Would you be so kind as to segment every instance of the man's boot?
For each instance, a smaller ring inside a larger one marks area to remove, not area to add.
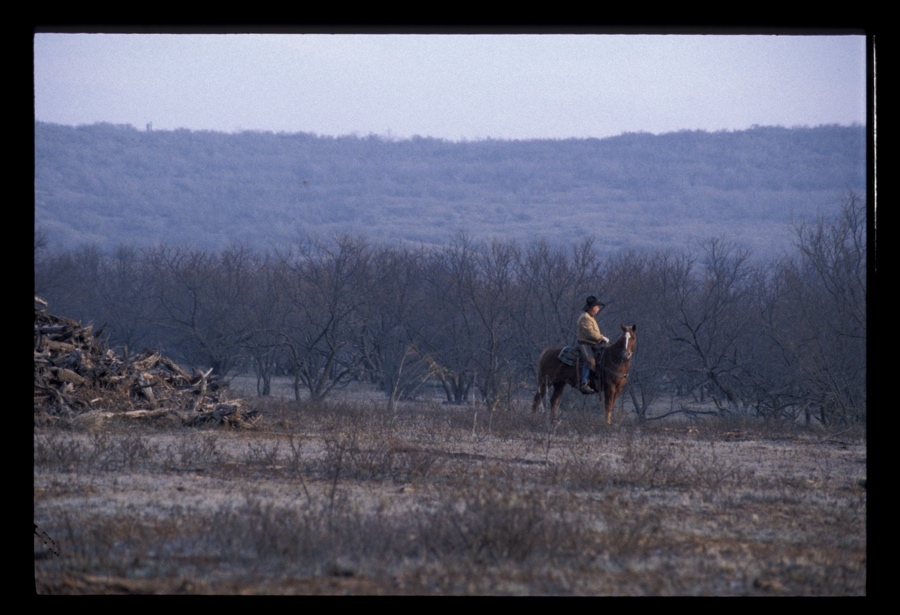
[[[591,394],[596,393],[596,391],[589,382],[589,378],[590,370],[589,366],[584,365],[581,370],[580,387],[579,391],[585,394]]]

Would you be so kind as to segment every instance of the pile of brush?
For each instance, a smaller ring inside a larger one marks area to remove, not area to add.
[[[184,425],[219,424],[241,427],[252,425],[258,418],[258,412],[242,409],[241,400],[226,400],[227,384],[221,382],[209,371],[194,370],[192,375],[170,359],[153,350],[146,350],[133,357],[121,357],[100,340],[100,332],[94,333],[93,325],[83,326],[79,322],[50,314],[45,301],[35,296],[34,351],[34,409],[36,421],[48,421],[91,413],[99,417],[174,421]]]

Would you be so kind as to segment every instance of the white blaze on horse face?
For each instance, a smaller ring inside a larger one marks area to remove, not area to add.
[[[631,331],[625,331],[625,345],[624,343],[625,351],[626,358],[630,358],[632,353],[629,348],[629,344],[631,336]]]

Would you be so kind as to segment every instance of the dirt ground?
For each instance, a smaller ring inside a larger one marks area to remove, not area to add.
[[[111,594],[616,595],[866,595],[866,436],[863,428],[814,428],[718,418],[640,423],[619,414],[610,428],[597,411],[566,407],[557,426],[521,405],[498,409],[418,403],[390,411],[382,404],[356,402],[313,404],[272,399],[256,402],[262,416],[255,429],[179,428],[104,420],[88,415],[52,426],[34,427],[34,580],[38,594]]]

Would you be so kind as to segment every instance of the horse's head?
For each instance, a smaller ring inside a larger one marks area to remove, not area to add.
[[[631,326],[626,326],[623,324],[619,324],[623,332],[622,338],[623,344],[622,355],[624,359],[629,360],[631,359],[636,349],[636,324],[632,324]]]

